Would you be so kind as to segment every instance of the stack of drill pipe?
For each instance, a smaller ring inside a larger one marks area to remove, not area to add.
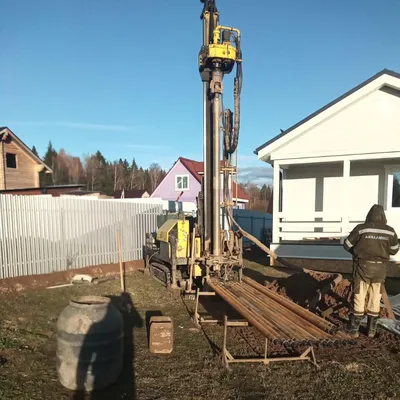
[[[290,300],[282,296],[263,286],[250,278],[244,277],[243,282],[249,285],[260,292],[279,303],[306,320],[317,326],[323,330],[331,333],[335,331],[336,329],[335,325],[305,309],[297,304],[294,303]]]
[[[244,278],[242,283],[232,282],[227,284],[223,284],[217,281],[211,281],[210,286],[217,293],[267,338],[276,344],[293,345],[304,345],[329,346],[352,343],[352,339],[343,332],[336,332],[334,325],[287,299],[271,291],[249,278]]]

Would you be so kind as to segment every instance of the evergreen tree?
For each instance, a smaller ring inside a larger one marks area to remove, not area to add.
[[[98,150],[95,154],[95,158],[99,161],[102,166],[105,167],[107,165],[107,161],[106,160],[100,151]]]
[[[143,189],[149,193],[152,193],[152,190],[151,177],[148,169],[145,169],[144,172],[144,185]]]
[[[133,158],[131,165],[129,169],[128,189],[138,188],[139,186],[139,172],[138,166],[135,160],[135,158]]]
[[[131,170],[130,166],[127,160],[125,158],[122,163],[123,178],[123,182],[124,188],[128,188],[129,186],[129,181]]]
[[[35,146],[33,146],[31,150],[34,155],[38,157],[39,157],[39,155]]]
[[[51,174],[41,174],[41,186],[47,186],[54,185],[56,184],[57,168],[57,153],[55,149],[53,147],[51,141],[50,141],[48,145],[47,150],[44,157],[44,163],[52,169],[53,173]]]
[[[131,170],[138,170],[138,166],[134,157],[131,164]]]
[[[261,187],[260,192],[260,200],[264,201],[267,200],[267,187],[265,184]]]

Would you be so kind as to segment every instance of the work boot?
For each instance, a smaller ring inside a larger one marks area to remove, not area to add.
[[[359,336],[359,327],[360,327],[363,316],[357,316],[351,315],[350,320],[350,324],[349,335],[354,338],[358,338]]]
[[[368,320],[367,324],[368,330],[368,337],[370,338],[374,338],[376,333],[377,327],[378,317],[374,316],[368,315]]]

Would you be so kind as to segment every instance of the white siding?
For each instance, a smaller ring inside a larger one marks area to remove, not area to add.
[[[343,169],[342,164],[334,163],[327,163],[323,164],[293,165],[285,171],[283,182],[283,212],[296,215],[307,214],[316,211],[323,211],[330,214],[340,213],[344,205],[343,200]],[[375,160],[371,161],[351,161],[349,193],[349,207],[351,217],[358,220],[364,218],[370,207],[374,204],[384,204],[385,194],[385,166],[400,164],[400,160]]]
[[[282,211],[291,214],[309,214],[316,211],[337,211],[340,198],[337,193],[340,193],[342,181],[342,165],[337,163],[332,163],[328,164],[294,165],[285,171],[283,182],[283,204]]]
[[[385,88],[375,91],[310,129],[275,151],[272,155],[273,159],[287,159],[301,157],[311,157],[341,155],[386,152],[398,150],[400,146],[400,92],[393,89]]]
[[[292,165],[284,172],[283,185],[282,213],[285,217],[283,221],[282,232],[298,232],[300,241],[303,237],[310,237],[309,232],[315,231],[310,227],[310,223],[321,221],[330,221],[331,216],[345,216],[344,203],[345,198],[344,194],[343,169],[342,163],[321,163],[323,164]],[[400,160],[393,159],[389,160],[353,161],[350,166],[350,179],[347,209],[350,220],[348,228],[350,231],[356,224],[365,220],[366,215],[373,204],[384,204],[386,191],[386,173],[385,166],[400,165]],[[388,222],[400,234],[400,209],[386,210]],[[337,227],[321,228],[314,228],[316,232],[341,232],[341,223],[337,223]],[[290,221],[299,221],[295,228],[286,223]],[[324,212],[315,218],[309,216],[316,212]],[[347,233],[343,232],[339,236],[341,237]],[[400,259],[400,255],[394,258]]]
[[[384,161],[363,161],[361,162],[355,162],[351,163],[351,169],[349,191],[350,191],[349,195],[350,203],[349,207],[350,213],[350,217],[354,220],[364,220],[367,213],[373,204],[384,204],[384,182],[385,176]]]

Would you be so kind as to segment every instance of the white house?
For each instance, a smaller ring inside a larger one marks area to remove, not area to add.
[[[280,257],[310,259],[339,260],[350,260],[351,256],[342,248],[343,240],[357,223],[364,221],[368,211],[373,204],[384,205],[389,225],[394,226],[400,237],[400,193],[397,179],[400,175],[400,74],[389,70],[383,70],[332,102],[312,114],[256,149],[257,157],[274,167],[273,220],[273,238],[271,247]],[[399,262],[400,253],[392,259]]]

